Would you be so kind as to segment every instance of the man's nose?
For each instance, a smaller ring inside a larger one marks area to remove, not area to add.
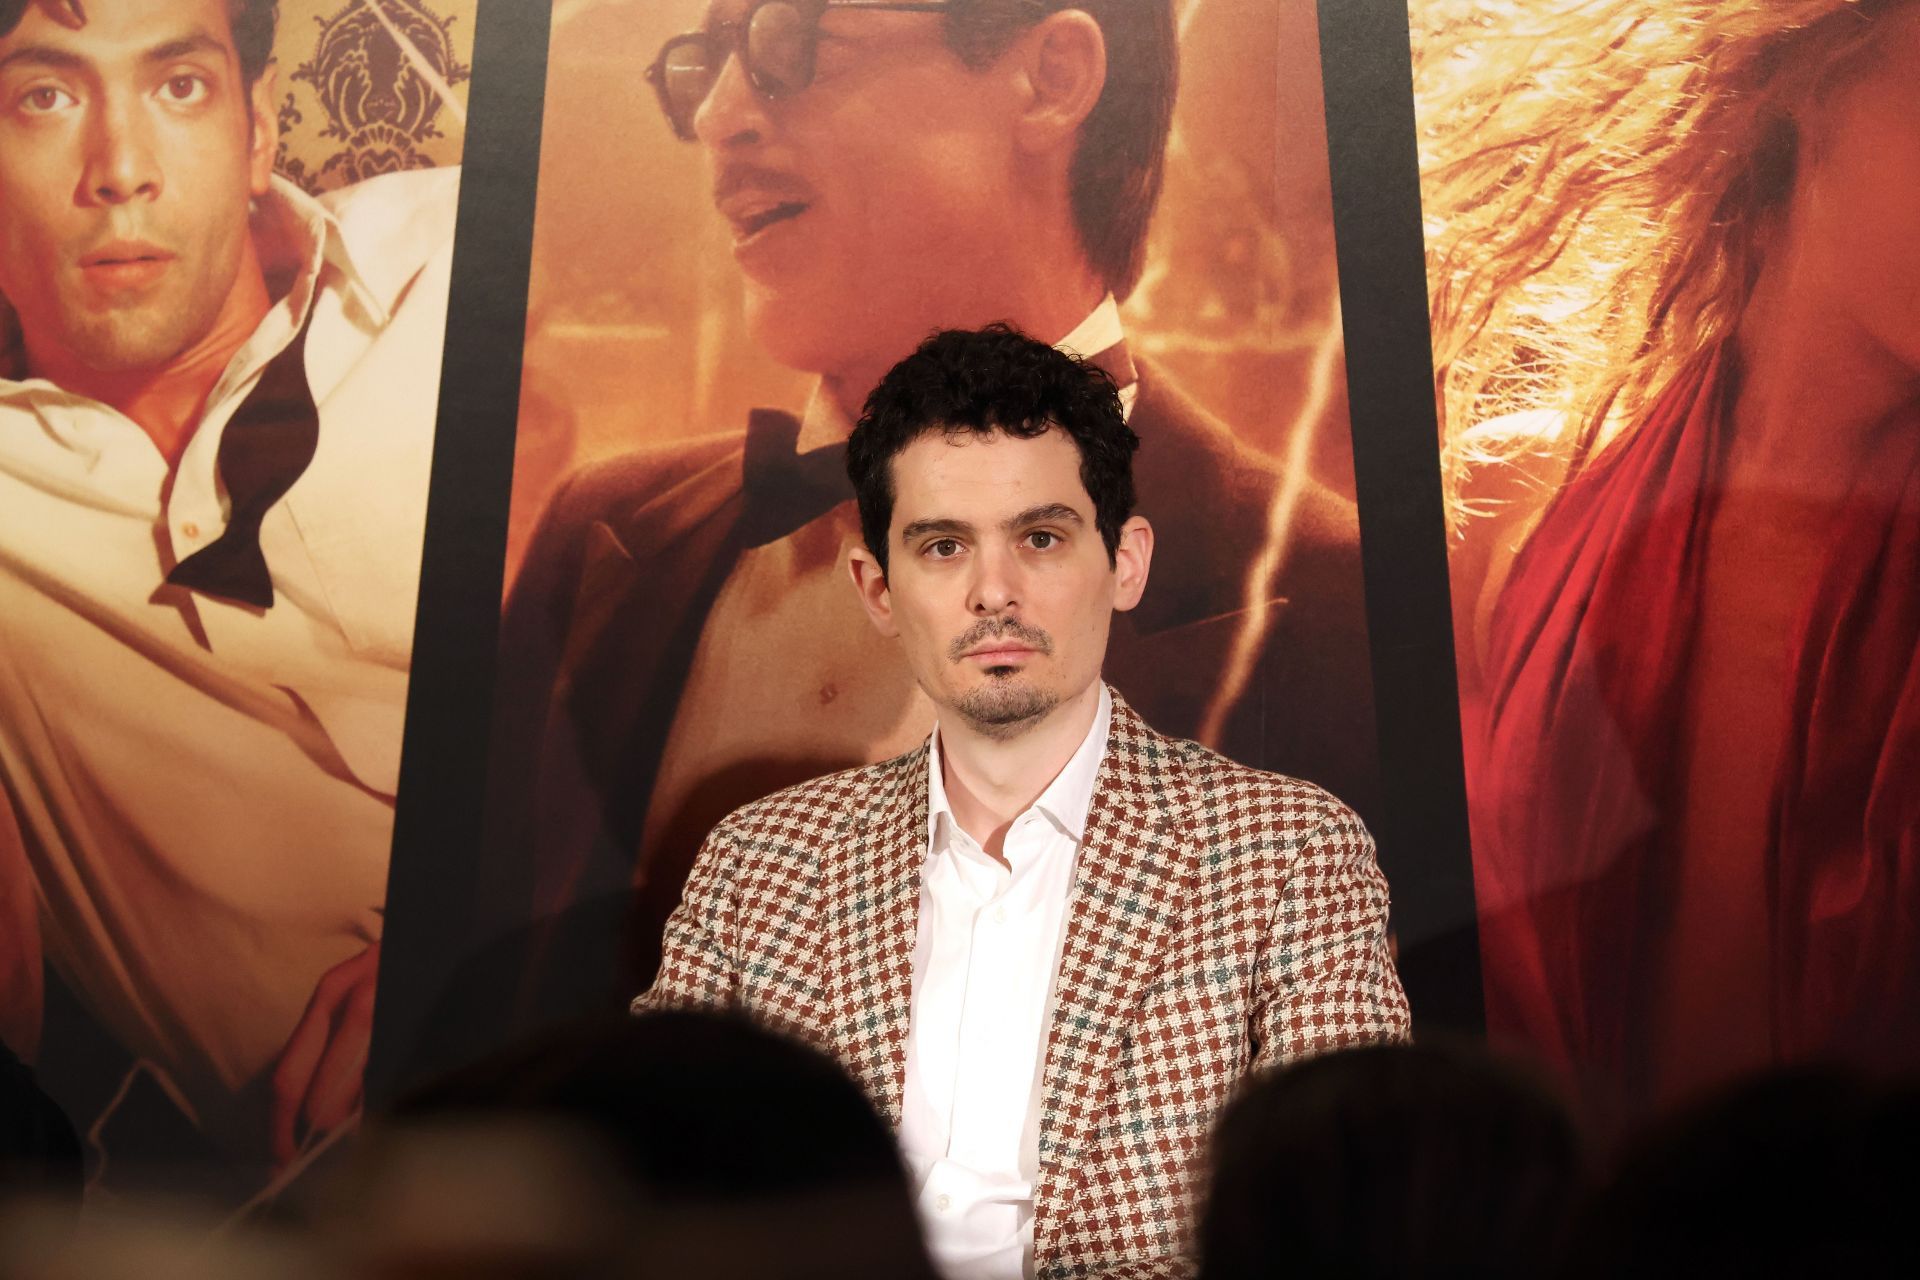
[[[736,53],[729,53],[706,97],[696,110],[694,124],[696,137],[705,147],[716,148],[758,141],[764,137],[769,123],[766,100],[754,89],[740,58]]]
[[[163,177],[154,145],[151,125],[143,112],[130,102],[113,103],[104,103],[92,120],[87,167],[82,179],[87,199],[105,205],[116,205],[139,199],[152,199],[161,193]]]
[[[973,580],[970,584],[969,606],[972,612],[981,617],[995,616],[1018,610],[1023,593],[1020,583],[1020,573],[1016,557],[1004,551],[990,551],[983,549],[975,556]]]

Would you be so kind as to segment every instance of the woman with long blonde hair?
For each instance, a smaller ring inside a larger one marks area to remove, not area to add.
[[[1457,541],[1453,560],[1470,796],[1490,1027],[1634,1098],[1671,1096],[1763,1062],[1840,1054],[1909,1064],[1920,1058],[1920,421],[1920,2],[1912,0],[1415,0],[1436,387]]]

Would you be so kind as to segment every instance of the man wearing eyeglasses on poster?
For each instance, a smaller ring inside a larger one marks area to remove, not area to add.
[[[722,815],[782,784],[917,747],[934,716],[903,664],[871,635],[839,567],[860,532],[843,466],[845,440],[871,387],[931,330],[1007,321],[1110,372],[1140,439],[1139,504],[1159,529],[1164,591],[1116,626],[1105,673],[1154,722],[1253,765],[1311,778],[1366,808],[1374,791],[1370,695],[1355,520],[1351,504],[1309,479],[1289,491],[1290,531],[1280,556],[1263,560],[1273,507],[1287,486],[1276,464],[1186,397],[1156,365],[1129,349],[1118,306],[1141,278],[1173,113],[1178,54],[1173,0],[955,0],[951,3],[719,0],[700,29],[670,38],[647,73],[670,130],[706,154],[715,209],[730,235],[752,333],[776,361],[821,379],[802,416],[756,410],[746,431],[652,447],[578,472],[553,499],[511,594],[504,628],[490,837],[508,859],[530,856],[532,915],[550,920],[596,900],[619,916],[638,886],[627,973],[609,976],[608,996],[645,987],[657,957],[658,935],[703,836]],[[551,1015],[577,998],[558,989],[593,968],[584,925],[565,919],[549,931],[555,956],[525,990],[533,1016]],[[1242,695],[1213,707],[1236,652],[1252,661]]]

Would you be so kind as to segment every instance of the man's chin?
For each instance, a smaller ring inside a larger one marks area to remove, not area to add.
[[[1038,723],[1059,704],[1058,696],[1018,676],[989,677],[988,681],[967,691],[956,702],[955,709],[975,731],[989,738],[1006,739],[1017,737]]]
[[[775,287],[749,280],[746,288],[744,314],[750,334],[776,363],[803,373],[820,374],[839,367],[849,346],[849,314],[842,310],[847,299],[817,295],[812,291],[797,287]]]
[[[192,341],[174,316],[172,324],[134,314],[122,314],[105,321],[91,320],[77,327],[65,344],[67,353],[75,362],[102,375],[125,376],[160,369],[175,359]]]

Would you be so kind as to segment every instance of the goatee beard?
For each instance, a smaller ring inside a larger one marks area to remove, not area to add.
[[[976,731],[993,740],[1005,740],[1018,736],[1052,711],[1059,703],[1058,695],[1036,688],[1017,667],[1008,666],[987,669],[988,683],[961,696],[954,708]],[[969,651],[988,640],[1011,637],[1048,656],[1054,651],[1050,636],[1041,628],[1029,626],[1013,616],[982,619],[951,643],[948,656],[954,663],[962,663]]]
[[[1013,671],[1006,669],[1005,674],[991,673],[989,685],[969,691],[961,697],[955,708],[973,729],[989,739],[1003,741],[1019,736],[1041,720],[1059,704],[1058,695],[1034,687]]]

